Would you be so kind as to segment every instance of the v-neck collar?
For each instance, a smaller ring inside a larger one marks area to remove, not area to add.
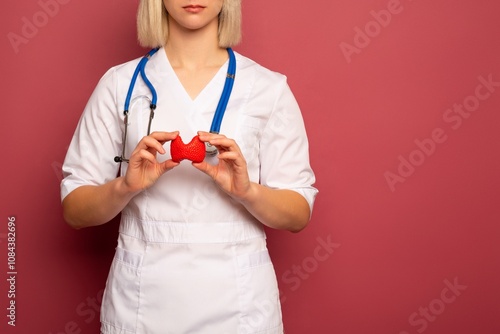
[[[218,100],[222,93],[229,63],[229,59],[223,64],[212,78],[194,99],[190,96],[182,84],[171,64],[166,53],[164,48],[160,48],[158,56],[163,60],[158,62],[160,66],[159,70],[169,77],[174,86],[171,88],[177,91],[176,96],[185,100],[186,103],[197,105],[200,103],[204,104],[211,100],[216,96]]]

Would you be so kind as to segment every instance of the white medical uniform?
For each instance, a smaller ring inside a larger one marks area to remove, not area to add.
[[[220,190],[208,176],[192,167],[186,159],[177,167],[163,175],[155,184],[132,199],[122,212],[117,248],[107,281],[101,314],[101,332],[107,334],[282,334],[283,328],[276,276],[267,250],[263,226],[241,206]],[[250,179],[271,188],[290,189],[302,194],[312,208],[317,191],[313,186],[315,179],[309,164],[308,144],[301,113],[283,75],[270,71],[236,52],[237,67],[235,83],[222,124],[220,133],[236,140],[246,158]],[[127,164],[114,162],[113,158],[121,154],[123,131],[123,106],[132,75],[138,63],[137,59],[111,69],[100,80],[83,113],[68,151],[63,168],[65,177],[61,184],[62,199],[78,186],[103,184],[126,172]],[[152,125],[152,131],[178,131],[186,144],[200,130],[208,131],[225,82],[228,64],[224,65],[196,99],[192,100],[184,89],[169,62],[163,48],[147,62],[146,73],[158,92],[158,104]],[[132,98],[125,158],[128,158],[140,139],[146,135],[149,113],[149,103],[144,96],[152,96],[139,76]],[[170,158],[169,143],[165,143],[166,154],[157,156],[160,161]],[[216,165],[217,157],[209,157],[208,162]]]

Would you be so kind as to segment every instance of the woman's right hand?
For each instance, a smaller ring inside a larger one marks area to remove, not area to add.
[[[149,135],[142,138],[130,156],[127,171],[124,177],[124,183],[130,192],[139,192],[148,188],[154,184],[158,180],[161,175],[180,164],[169,159],[161,163],[156,158],[156,154],[165,154],[166,152],[163,146],[166,142],[175,139],[180,132],[176,131],[174,132],[154,132]]]
[[[179,164],[170,160],[159,163],[155,155],[165,153],[163,146],[166,142],[174,139],[178,136],[178,132],[154,132],[140,141],[130,156],[127,171],[125,177],[119,177],[101,185],[85,185],[77,188],[66,196],[62,203],[64,217],[68,224],[76,229],[104,224],[121,212],[131,199],[141,191],[151,186],[166,172]]]

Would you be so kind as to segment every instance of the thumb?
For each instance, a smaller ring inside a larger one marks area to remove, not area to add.
[[[161,175],[170,170],[174,168],[180,164],[179,162],[174,162],[173,160],[169,159],[160,164],[160,171]]]
[[[192,165],[197,169],[203,172],[209,176],[213,178],[214,173],[214,166],[213,166],[209,164],[205,161],[204,161],[197,163],[193,162]]]

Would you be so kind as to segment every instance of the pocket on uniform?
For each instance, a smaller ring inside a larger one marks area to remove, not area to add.
[[[260,149],[260,142],[262,131],[265,125],[263,121],[259,118],[246,115],[241,115],[239,120],[237,129],[235,133],[235,138],[247,163],[247,167],[250,179],[255,182],[258,182],[260,177],[259,171],[260,163],[259,157]]]
[[[238,334],[281,334],[283,331],[279,294],[275,272],[267,249],[262,251],[254,253],[242,255],[238,257],[238,284],[240,307],[241,313]]]
[[[238,144],[247,162],[251,162],[258,157],[259,151],[259,143],[262,129],[264,128],[264,124],[262,120],[258,118],[245,115],[240,116],[238,131],[237,134]]]
[[[120,333],[125,332],[135,333],[139,305],[140,289],[140,271],[143,255],[117,247],[107,280],[102,304],[101,317],[101,322],[107,327],[111,327],[115,330],[120,330]]]

